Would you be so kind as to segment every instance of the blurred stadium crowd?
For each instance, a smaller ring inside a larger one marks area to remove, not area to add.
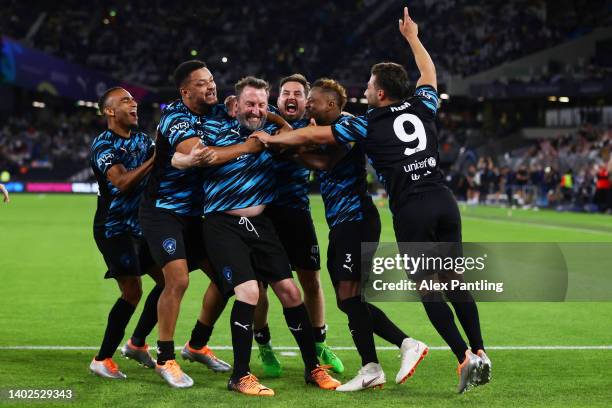
[[[252,4],[236,0],[185,1],[131,0],[112,5],[100,0],[85,2],[70,0],[49,4],[43,12],[35,0],[7,0],[0,15],[1,33],[49,54],[103,72],[115,78],[149,87],[172,89],[170,75],[177,64],[189,58],[205,59],[214,74],[222,98],[236,80],[247,73],[265,78],[275,84],[278,78],[293,72],[302,72],[312,80],[324,75],[336,78],[348,86],[364,87],[371,64],[384,60],[409,61],[407,49],[394,24],[379,25],[377,21],[395,21],[402,1],[342,0],[317,4],[303,0],[282,0]],[[441,120],[444,124],[440,133],[441,157],[447,171],[449,184],[459,198],[471,202],[502,202],[513,205],[583,209],[593,205],[593,210],[608,211],[612,208],[612,189],[606,172],[612,146],[612,132],[595,117],[584,117],[578,130],[563,132],[546,140],[527,141],[521,146],[493,153],[474,145],[464,136],[480,125],[465,120],[447,124],[451,115],[443,106]],[[411,11],[442,79],[451,75],[465,77],[581,36],[597,27],[612,25],[612,2],[604,0],[494,0],[483,2],[467,0],[425,0],[410,2]],[[84,171],[90,143],[103,125],[93,109],[81,109],[68,112],[57,109],[0,116],[0,171],[7,170],[14,178],[37,179],[53,177],[64,180],[88,178]],[[605,61],[599,56],[569,64],[553,62],[534,68],[530,75],[498,80],[505,83],[558,83],[566,81],[603,80],[612,76],[610,57]],[[140,115],[145,129],[153,135],[157,110]]]

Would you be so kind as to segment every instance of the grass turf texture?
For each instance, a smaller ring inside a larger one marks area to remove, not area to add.
[[[200,365],[183,363],[184,370],[194,378],[195,386],[187,390],[171,390],[154,372],[122,359],[117,351],[115,358],[128,377],[128,381],[111,381],[89,375],[87,367],[96,350],[0,350],[0,388],[72,388],[77,396],[71,406],[119,406],[156,407],[195,405],[226,406],[240,404],[263,406],[336,406],[340,404],[366,404],[370,406],[608,406],[612,396],[612,350],[493,350],[489,352],[494,364],[494,378],[491,384],[477,388],[464,395],[455,394],[456,381],[454,356],[448,350],[433,350],[420,366],[415,377],[402,386],[393,384],[398,365],[397,351],[381,350],[378,354],[389,381],[383,390],[346,394],[321,391],[304,385],[300,355],[279,357],[285,369],[281,379],[260,379],[275,390],[278,396],[266,400],[249,398],[225,390],[227,376],[210,372]],[[102,279],[105,268],[92,237],[91,224],[95,207],[95,196],[13,195],[10,205],[0,206],[0,270],[2,274],[2,311],[0,315],[0,346],[99,346],[108,312],[119,293],[114,282]],[[612,303],[480,303],[479,307],[485,341],[488,346],[586,346],[612,344]],[[612,242],[612,218],[607,216],[514,210],[498,208],[464,207],[463,212],[463,233],[465,241],[578,242]],[[380,307],[409,334],[433,346],[445,345],[429,323],[419,303],[378,303]],[[175,339],[177,347],[187,340],[199,309],[202,295],[208,281],[202,273],[194,272],[181,311]],[[353,346],[344,315],[336,309],[328,274],[324,269],[321,274],[327,300],[328,342],[331,346]],[[296,346],[286,327],[278,301],[271,295],[270,324],[274,345]],[[324,266],[327,231],[320,197],[313,197],[312,205]],[[215,328],[210,345],[231,345],[228,308]],[[348,368],[341,380],[349,380],[361,365],[356,351],[340,350],[338,354]],[[380,208],[383,225],[382,241],[394,241],[389,211]],[[252,357],[252,370],[257,376],[262,373],[254,350]],[[231,362],[231,350],[221,349],[216,354]],[[127,330],[126,338],[134,328],[142,303]],[[151,279],[144,277],[144,294],[151,288]],[[157,334],[155,330],[147,342],[154,345]],[[390,346],[378,338],[377,345]],[[0,405],[13,405],[4,399]]]

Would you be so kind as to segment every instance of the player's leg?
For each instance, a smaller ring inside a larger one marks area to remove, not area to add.
[[[286,322],[300,349],[305,366],[305,379],[307,383],[314,384],[321,388],[328,389],[335,389],[340,383],[331,377],[324,368],[319,366],[319,362],[317,358],[313,332],[309,317],[300,292],[291,276],[291,269],[288,257],[280,241],[272,223],[264,214],[259,216],[250,218],[251,223],[257,232],[257,236],[250,235],[249,246],[253,252],[252,255],[253,265],[263,279],[269,282],[270,286],[281,302]]]
[[[124,234],[108,238],[101,235],[95,235],[96,244],[103,256],[108,269],[105,278],[113,278],[117,281],[121,294],[109,312],[103,339],[99,351],[90,364],[90,371],[97,375],[108,378],[120,379],[126,377],[119,369],[117,365],[112,359],[113,354],[121,342],[125,333],[125,329],[142,295],[140,275],[141,273],[135,244],[131,236]]]
[[[440,198],[435,192],[428,192],[412,195],[394,217],[394,227],[399,248],[402,253],[411,253],[410,243],[439,242],[436,230],[440,214],[439,208],[436,204],[436,200]],[[465,391],[476,372],[478,364],[476,357],[472,354],[457,327],[452,310],[445,301],[441,292],[424,290],[419,292],[423,306],[430,321],[439,334],[449,346],[456,357],[459,364],[458,372],[460,372],[459,392]],[[418,287],[423,276],[415,277]]]
[[[241,218],[225,214],[213,214],[206,217],[204,221],[204,242],[213,270],[218,275],[219,288],[225,298],[234,293],[236,297],[230,315],[230,325],[234,358],[233,370],[228,383],[228,389],[249,395],[260,396],[269,396],[274,395],[274,391],[259,383],[256,377],[250,374],[250,360],[253,335],[253,323],[255,306],[259,295],[259,289],[253,268],[251,264],[251,251],[245,241],[252,232],[246,229],[240,224]]]
[[[216,323],[227,303],[227,298],[223,296],[219,288],[220,283],[205,253],[205,244],[203,236],[203,227],[199,219],[197,223],[192,223],[188,234],[189,238],[187,245],[188,263],[190,270],[197,268],[201,269],[210,279],[209,285],[203,297],[202,306],[197,320],[192,330],[190,340],[186,343],[181,351],[181,355],[184,359],[201,363],[215,372],[227,372],[231,370],[231,365],[218,358],[208,344]]]
[[[466,290],[455,289],[445,291],[445,296],[451,303],[455,311],[455,313],[468,339],[472,353],[478,355],[481,359],[477,377],[474,381],[474,385],[480,385],[488,383],[491,377],[491,362],[486,353],[482,336],[478,309],[475,301],[470,292]],[[440,242],[462,243],[461,230],[461,219],[459,210],[455,200],[450,192],[444,190],[439,193],[441,197],[436,200],[437,205],[443,206],[440,210],[441,214],[436,233]],[[454,273],[441,277],[441,281],[446,282],[453,280],[463,281],[463,275]]]
[[[189,282],[189,272],[185,242],[185,232],[192,217],[179,216],[171,212],[141,206],[139,212],[139,218],[150,252],[157,265],[161,267],[164,279],[164,287],[159,297],[157,308],[158,320],[157,363],[155,368],[157,373],[171,386],[177,388],[185,388],[193,385],[193,380],[183,372],[176,360],[174,345],[174,333],[182,299]]]
[[[147,245],[143,238],[138,238],[140,264],[142,269],[154,280],[156,284],[148,294],[144,304],[142,312],[132,335],[130,339],[125,343],[121,349],[121,354],[125,357],[136,361],[146,367],[151,368],[155,368],[156,361],[152,357],[149,351],[149,347],[146,343],[146,339],[152,331],[157,323],[157,304],[164,285],[163,273],[153,260]]]
[[[272,348],[270,331],[267,319],[269,304],[267,292],[267,284],[259,281],[259,298],[256,306],[254,318],[254,338],[259,348],[258,356],[262,363],[264,374],[267,377],[279,377],[282,373],[282,367]]]
[[[286,278],[279,281],[271,282],[270,285],[277,296],[283,308],[283,313],[288,327],[298,345],[305,368],[305,379],[306,383],[311,384],[323,389],[336,389],[341,383],[329,375],[324,367],[320,365],[317,357],[315,343],[309,316],[301,297],[301,293],[292,278]]]

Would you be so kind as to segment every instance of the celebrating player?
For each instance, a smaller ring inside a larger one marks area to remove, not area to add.
[[[371,304],[362,301],[360,294],[360,283],[363,279],[362,266],[370,263],[373,250],[362,259],[361,242],[378,242],[381,230],[380,218],[372,199],[367,192],[366,171],[366,161],[363,146],[353,143],[338,146],[327,146],[323,152],[306,152],[299,155],[300,159],[317,169],[321,193],[325,206],[326,218],[330,228],[327,261],[328,270],[336,292],[338,306],[347,315],[350,332],[362,360],[362,367],[355,378],[335,389],[339,391],[358,391],[366,388],[381,387],[387,380],[377,357],[373,336],[374,332],[401,349],[401,365],[396,377],[396,383],[403,383],[413,374],[417,365],[429,351],[424,343],[410,338],[390,320],[383,311]],[[346,90],[337,81],[330,79],[320,79],[315,82],[309,94],[306,108],[308,117],[321,125],[333,125],[343,119],[342,111],[347,101]]]
[[[180,355],[187,359],[203,363],[215,371],[228,371],[231,367],[216,357],[209,348],[205,346],[212,329],[226,302],[215,283],[216,276],[206,264],[202,230],[202,172],[195,166],[213,165],[260,149],[260,144],[252,141],[222,149],[205,147],[201,142],[201,138],[211,125],[209,119],[221,112],[225,115],[225,108],[217,103],[216,86],[212,75],[203,61],[191,60],[179,65],[174,74],[175,84],[182,98],[169,105],[163,112],[158,129],[158,152],[139,215],[147,241],[157,264],[162,267],[166,284],[158,303],[159,330],[158,355],[156,370],[171,386],[181,388],[193,386],[193,380],[183,372],[175,359],[173,338],[181,301],[189,281],[189,271],[198,268],[203,269],[212,279],[204,297],[202,311],[192,334],[192,341],[186,344]],[[172,158],[175,152],[184,153],[194,166],[179,168],[172,166]]]
[[[149,367],[154,367],[155,363],[148,352],[148,346],[143,342],[157,322],[157,300],[164,284],[163,276],[153,261],[147,245],[142,236],[142,230],[137,218],[137,210],[146,181],[146,177],[153,165],[154,144],[146,134],[132,131],[138,126],[137,103],[129,92],[117,86],[104,92],[99,103],[100,110],[107,120],[108,129],[95,138],[92,144],[90,163],[99,186],[99,193],[94,223],[94,234],[95,240],[108,268],[105,278],[113,278],[117,281],[121,294],[108,315],[108,321],[100,350],[91,363],[90,370],[97,375],[108,378],[126,378],[112,359],[113,354],[123,338],[125,329],[142,295],[141,275],[148,273],[157,283],[149,295],[132,339],[138,339],[139,344],[133,344],[121,351]]]
[[[324,367],[319,366],[311,324],[299,291],[292,278],[289,261],[271,222],[263,213],[266,205],[272,201],[275,195],[275,184],[271,156],[267,150],[243,155],[225,165],[209,168],[204,177],[205,212],[204,227],[206,249],[215,270],[223,284],[223,294],[235,293],[236,299],[232,308],[230,319],[234,357],[234,369],[228,384],[228,389],[249,395],[272,396],[274,391],[263,385],[250,372],[249,364],[253,334],[253,317],[259,294],[258,280],[268,282],[280,300],[288,327],[298,343],[305,366],[305,381],[327,390],[336,388],[340,383],[329,375]],[[253,130],[261,129],[266,122],[268,103],[268,85],[265,81],[247,76],[236,84],[238,103],[237,117],[241,125],[219,133],[209,132],[204,135],[204,142],[210,146],[231,146],[242,143]]]
[[[438,168],[437,133],[435,118],[438,106],[436,71],[432,60],[418,38],[418,28],[404,8],[404,18],[399,21],[399,29],[409,44],[421,75],[417,83],[415,94],[410,98],[408,91],[408,75],[402,66],[392,63],[381,63],[373,66],[365,94],[371,109],[362,117],[346,118],[331,126],[310,127],[274,136],[262,134],[256,136],[266,144],[299,145],[311,143],[328,144],[361,143],[383,182],[390,198],[390,208],[393,214],[395,234],[398,242],[461,242],[461,219],[455,199],[443,183],[443,178]],[[458,392],[463,393],[471,385],[484,384],[490,380],[491,363],[484,350],[477,307],[470,293],[464,290],[445,291],[470,342],[469,349],[455,324],[453,314],[440,292],[421,293],[422,303],[431,322],[450,347],[459,362],[458,370],[459,378]],[[408,166],[422,161],[423,166]]]
[[[342,362],[329,347],[326,342],[325,306],[320,277],[319,249],[308,199],[310,171],[302,165],[281,156],[274,156],[274,170],[276,181],[277,196],[266,208],[265,213],[272,222],[289,258],[292,269],[296,271],[304,296],[304,303],[307,309],[313,329],[318,357],[324,365],[330,365],[333,371],[339,373],[345,371]],[[304,118],[306,99],[310,86],[305,77],[299,73],[280,79],[280,88],[277,105],[281,115],[294,129],[301,128],[307,125],[308,121]],[[272,349],[270,332],[267,322],[268,303],[267,290],[262,287],[254,318],[254,336],[259,348],[259,355],[263,365],[265,375],[269,377],[278,377],[281,373],[281,366]]]

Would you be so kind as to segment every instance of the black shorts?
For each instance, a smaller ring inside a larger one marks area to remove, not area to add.
[[[194,216],[182,216],[167,210],[141,205],[139,212],[139,220],[154,260],[160,267],[164,267],[168,262],[180,259],[186,259],[190,271],[200,268],[206,258],[202,227],[203,221],[202,217]]]
[[[291,270],[288,258],[271,221],[263,214],[250,218],[229,215],[224,213],[213,213],[206,216],[204,220],[204,233],[206,247],[213,269],[217,274],[221,283],[220,290],[226,296],[233,291],[233,287],[250,280],[258,280],[269,283],[278,281],[292,277]]]
[[[413,257],[425,255],[443,258],[447,256],[461,256],[462,252],[461,245],[461,216],[455,198],[450,190],[444,189],[426,191],[411,195],[394,215],[393,221],[396,238],[400,254]],[[442,273],[438,270],[420,270],[407,276],[412,279],[419,280],[434,273]],[[430,244],[432,243],[451,243],[449,244]]]
[[[394,214],[393,223],[397,242],[461,242],[461,218],[455,198],[449,189],[443,188],[437,190],[426,191],[414,194],[407,198],[401,208]]]
[[[272,222],[282,244],[289,258],[290,263],[293,270],[297,268],[305,270],[318,271],[320,268],[320,259],[318,242],[313,222],[310,211],[286,207],[274,206],[267,206],[265,214]]]
[[[327,265],[330,277],[334,285],[341,281],[360,281],[367,277],[361,272],[369,270],[375,250],[374,248],[366,254],[362,254],[362,242],[379,242],[381,231],[381,224],[379,214],[374,206],[365,212],[363,220],[355,221],[346,221],[332,227],[329,233],[329,242],[327,256]]]
[[[105,279],[131,276],[136,277],[140,276],[149,272],[156,266],[146,242],[142,237],[138,237],[128,233],[116,235],[109,238],[105,237],[103,232],[94,231],[94,238],[97,246],[103,257],[108,269],[104,276]]]

